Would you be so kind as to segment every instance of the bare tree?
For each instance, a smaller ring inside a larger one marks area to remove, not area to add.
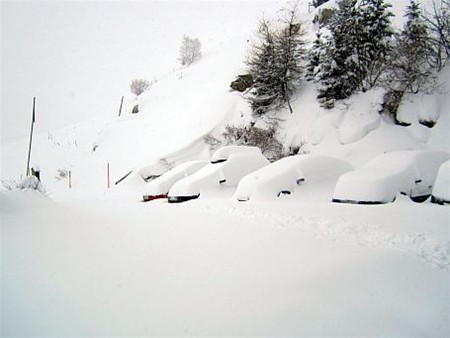
[[[197,60],[201,57],[201,44],[198,38],[192,38],[186,35],[184,35],[180,49],[180,55],[179,60],[183,66],[185,65],[187,66],[191,64]]]
[[[138,96],[148,89],[150,85],[151,84],[147,81],[143,79],[136,79],[131,81],[130,88],[131,92],[137,96]]]
[[[433,0],[432,5],[432,13],[427,12],[423,17],[429,28],[432,34],[432,38],[433,52],[430,59],[432,65],[439,71],[444,67],[446,63],[450,58],[450,0]]]

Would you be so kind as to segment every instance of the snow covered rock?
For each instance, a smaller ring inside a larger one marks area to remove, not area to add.
[[[340,177],[336,185],[333,197],[334,202],[366,204],[378,204],[391,202],[395,200],[397,193],[401,193],[410,196],[412,200],[423,201],[430,196],[433,184],[436,178],[437,172],[439,167],[442,163],[450,158],[450,154],[445,152],[429,151],[399,151],[382,154],[361,167]]]

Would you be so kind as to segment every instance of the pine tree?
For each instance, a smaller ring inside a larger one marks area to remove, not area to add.
[[[390,39],[394,33],[390,21],[391,14],[388,10],[389,6],[382,0],[363,0],[358,4],[358,0],[341,0],[338,4],[338,9],[329,25],[331,36],[326,48],[320,80],[318,99],[327,107],[332,107],[335,100],[345,99],[359,90],[365,90],[374,86],[378,81],[384,69],[386,62],[386,58],[390,50]]]
[[[357,27],[356,4],[357,0],[342,0],[338,2],[338,8],[330,23],[329,28],[331,35],[326,47],[323,59],[322,70],[319,80],[320,81],[318,98],[325,107],[330,108],[334,105],[334,100],[345,99],[355,92],[358,86],[358,79],[354,71],[353,60],[355,45],[355,28]]]
[[[298,2],[291,8],[285,10],[285,16],[282,22],[282,26],[277,32],[275,41],[276,63],[277,72],[281,81],[279,89],[283,103],[287,105],[291,113],[294,113],[290,103],[290,99],[295,91],[299,86],[304,74],[304,67],[303,63],[306,53],[304,37],[305,33],[298,17]]]
[[[369,89],[376,85],[381,75],[384,71],[386,67],[388,55],[390,54],[392,47],[392,38],[394,35],[394,30],[389,19],[394,15],[388,10],[392,5],[386,4],[384,0],[364,0],[359,7],[361,21],[357,44],[357,54],[360,88],[364,90]]]
[[[305,53],[302,26],[299,21],[297,15],[297,4],[291,9],[286,11],[287,14],[278,29],[274,29],[269,21],[265,19],[261,20],[258,32],[258,38],[251,51],[247,59],[247,64],[254,80],[254,85],[249,98],[250,104],[254,115],[259,116],[275,111],[287,106],[292,113],[292,108],[290,102],[291,97],[301,81],[304,71],[303,61]]]
[[[247,58],[246,62],[253,77],[254,81],[254,85],[249,98],[250,105],[254,115],[259,116],[266,114],[267,112],[276,108],[277,98],[277,93],[276,88],[279,81],[274,70],[275,66],[276,55],[275,50],[274,33],[269,21],[264,18],[260,22],[258,32],[257,41],[253,44],[252,49]]]
[[[307,81],[312,81],[316,79],[316,76],[320,78],[320,67],[323,59],[323,55],[325,48],[325,41],[320,30],[316,34],[316,38],[314,41],[313,45],[308,54],[309,61],[306,67],[306,75],[305,77]]]

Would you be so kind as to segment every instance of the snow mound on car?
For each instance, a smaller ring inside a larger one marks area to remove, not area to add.
[[[439,166],[445,161],[449,159],[450,154],[446,152],[428,151],[399,151],[380,155],[371,161],[355,170],[343,175],[337,182],[332,201],[339,202],[370,204],[387,203],[395,200],[397,193],[402,193],[413,197],[430,195],[432,186],[435,180]]]

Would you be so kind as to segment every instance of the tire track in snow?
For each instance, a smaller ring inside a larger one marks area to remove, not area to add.
[[[258,208],[247,206],[243,207],[211,205],[202,205],[193,203],[185,206],[196,211],[218,214],[254,222],[258,224],[268,224],[273,227],[281,229],[296,228],[307,234],[310,234],[321,237],[331,237],[333,241],[351,241],[377,248],[392,250],[406,254],[412,254],[436,268],[450,270],[450,241],[440,239],[424,233],[398,233],[384,229],[377,225],[324,216],[306,216],[298,214],[285,214],[274,212],[268,212]]]

